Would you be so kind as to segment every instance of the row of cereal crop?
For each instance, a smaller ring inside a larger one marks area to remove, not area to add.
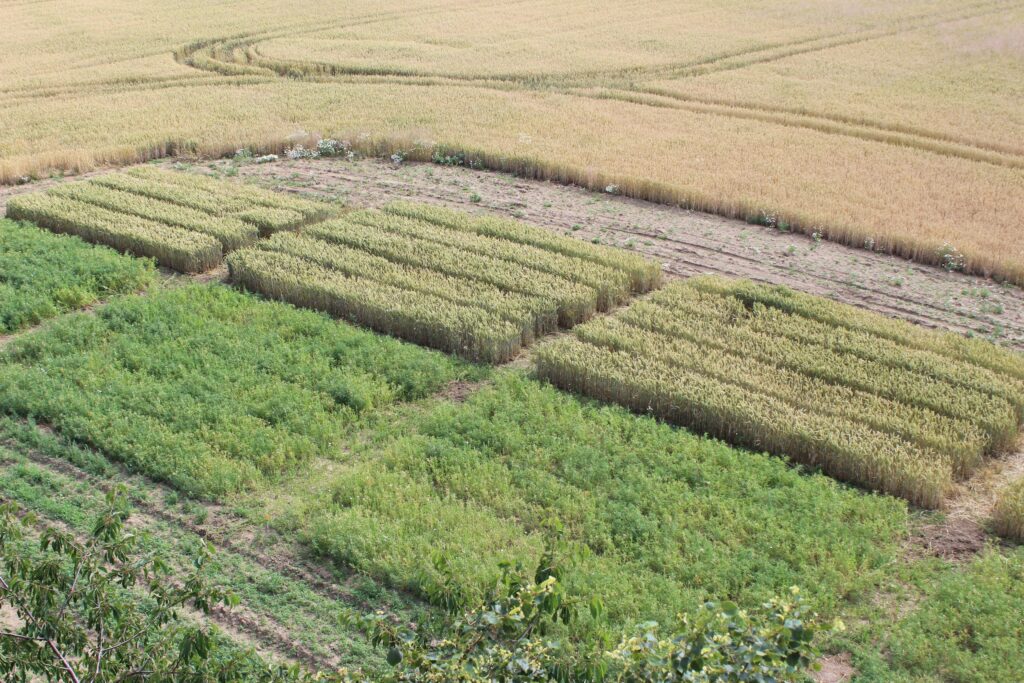
[[[224,180],[199,174],[168,171],[152,167],[140,167],[130,170],[127,174],[137,179],[148,181],[149,185],[141,186],[144,192],[160,192],[171,201],[191,206],[175,189],[186,191],[191,200],[201,202],[208,212],[217,215],[234,215],[255,223],[266,223],[271,230],[294,229],[304,223],[323,219],[335,212],[330,204],[280,193],[237,182]]]
[[[952,359],[961,360],[1024,380],[1024,356],[979,339],[969,338],[951,333],[938,333],[904,321],[886,317],[824,298],[800,292],[781,286],[762,286],[746,280],[732,280],[714,277],[698,277],[689,281],[692,286],[706,291],[730,296],[748,303],[759,303],[836,327],[868,333],[876,337],[890,340],[910,348],[929,350]]]
[[[326,217],[333,212],[328,204],[283,195],[259,188],[199,175],[167,171],[151,168],[138,168],[127,172],[104,175],[88,181],[56,186],[44,194],[16,197],[7,205],[10,218],[29,220],[53,231],[75,234],[87,240],[141,256],[152,256],[162,265],[185,272],[201,272],[219,264],[227,252],[250,245],[259,238],[283,230],[291,230]]]
[[[937,506],[954,477],[966,476],[988,452],[1009,448],[1016,438],[1024,395],[1017,380],[992,371],[989,365],[971,363],[969,355],[939,356],[940,344],[919,343],[902,346],[894,334],[881,337],[873,351],[871,326],[883,329],[884,325],[858,314],[861,324],[831,327],[816,317],[789,312],[762,302],[772,296],[785,301],[784,290],[711,278],[699,278],[669,287],[613,316],[575,328],[575,338],[561,340],[540,349],[537,356],[538,373],[559,386],[623,404],[755,448],[764,448],[819,467],[832,475],[901,496],[921,505]]]
[[[297,304],[325,310],[389,333],[477,360],[503,363],[540,335],[587,320],[596,312],[626,301],[635,287],[656,285],[659,279],[649,276],[646,284],[633,285],[631,271],[640,272],[634,261],[657,267],[631,255],[623,261],[609,255],[603,262],[594,259],[610,249],[588,251],[592,258],[572,257],[568,238],[552,238],[549,248],[455,228],[388,211],[356,211],[336,219],[308,226],[299,234],[281,233],[227,259],[233,279],[247,288]]]
[[[74,234],[88,241],[137,255],[153,257],[159,263],[183,272],[202,272],[218,265],[223,257],[221,244],[212,236],[114,211],[74,199],[53,194],[29,194],[12,197],[7,204],[7,216],[12,219],[29,221],[55,232]]]
[[[510,358],[521,348],[522,332],[519,326],[479,307],[463,305],[424,293],[346,276],[341,272],[318,265],[312,261],[285,253],[260,249],[246,249],[230,254],[228,262],[232,280],[247,289],[300,306],[322,311],[416,343],[486,362],[501,362]]]
[[[477,216],[447,208],[401,201],[395,201],[383,208],[387,212],[428,222],[464,232],[498,238],[538,248],[610,267],[628,273],[634,293],[643,293],[657,288],[662,282],[662,270],[658,263],[628,252],[576,240],[569,240],[553,234],[549,231],[514,220],[493,215]]]
[[[753,395],[747,388],[663,363],[658,359],[591,345],[574,337],[557,340],[539,349],[536,358],[537,375],[562,388],[652,414],[695,431],[711,434],[734,444],[785,455],[801,463],[821,468],[828,475],[901,496],[923,506],[937,506],[952,484],[952,468],[940,454],[913,445],[903,439],[867,428],[863,423],[800,408],[768,395]]]
[[[989,391],[969,389],[914,371],[897,369],[883,363],[811,344],[802,343],[785,336],[760,332],[748,325],[749,316],[754,315],[738,300],[705,293],[688,284],[664,290],[624,312],[623,318],[641,327],[675,337],[683,337],[717,352],[751,357],[774,366],[903,403],[976,424],[988,438],[987,451],[1002,450],[1012,445],[1016,437],[1019,415],[1016,404]],[[733,308],[731,314],[722,315],[722,305]]]
[[[1004,537],[1024,542],[1024,475],[1004,487],[999,493],[993,512],[993,521],[995,531]]]

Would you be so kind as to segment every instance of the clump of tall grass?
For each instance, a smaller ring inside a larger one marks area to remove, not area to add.
[[[1007,485],[1000,491],[992,513],[994,530],[1000,535],[1024,543],[1024,477],[1022,477]]]

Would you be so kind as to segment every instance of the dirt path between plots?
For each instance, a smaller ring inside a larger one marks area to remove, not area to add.
[[[446,205],[473,212],[487,211],[515,217],[577,238],[625,247],[660,260],[670,276],[718,273],[787,286],[935,328],[987,336],[1005,345],[1024,350],[1024,290],[982,278],[954,273],[883,254],[707,214],[547,182],[528,180],[499,173],[421,163],[393,164],[375,160],[306,159],[237,166],[238,175],[280,190],[345,198],[351,206],[374,207],[399,198]],[[21,186],[0,187],[0,210],[14,194],[42,190],[69,179],[57,177]],[[210,168],[229,168],[233,162],[224,160],[207,163]],[[79,176],[84,178],[110,171],[99,171]]]
[[[342,197],[354,206],[378,206],[398,198],[446,205],[473,212],[488,211],[510,216],[580,238],[629,248],[660,260],[669,275],[686,276],[702,273],[721,273],[791,287],[932,327],[991,336],[1004,344],[1024,350],[1024,290],[868,251],[697,212],[545,182],[521,179],[505,174],[429,164],[392,164],[371,160],[353,162],[322,159],[239,166],[238,174],[278,189]],[[230,164],[226,161],[210,164],[219,168]]]

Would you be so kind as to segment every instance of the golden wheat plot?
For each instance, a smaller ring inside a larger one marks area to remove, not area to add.
[[[569,238],[542,236],[540,229],[512,221],[478,217],[404,202],[385,211],[359,211],[306,228],[299,234],[282,233],[227,258],[232,279],[243,287],[302,306],[322,310],[396,336],[476,360],[496,363],[508,360],[539,336],[583,321],[659,284],[658,264],[608,247],[581,248]],[[489,235],[500,227],[502,236]]]
[[[367,1],[287,4],[256,0],[217,5],[190,0],[167,7],[108,0],[71,0],[65,3],[21,2],[0,5],[5,40],[0,45],[0,183],[61,169],[77,170],[174,154],[223,156],[241,147],[277,152],[322,135],[346,138],[362,151],[429,159],[436,146],[469,152],[480,165],[602,189],[613,183],[624,193],[814,233],[833,239],[1024,283],[1024,119],[1024,67],[1020,39],[1021,8],[1010,0],[727,3],[722,0],[610,4],[589,0],[506,3],[418,0],[391,7]],[[263,210],[251,217],[266,232],[289,220],[285,212]]]
[[[200,176],[142,167],[127,173],[108,174],[89,181],[55,186],[46,192],[13,197],[7,204],[7,217],[31,221],[52,231],[76,234],[88,240],[141,256],[153,256],[160,264],[185,272],[201,272],[220,264],[224,253],[252,244],[259,238],[282,230],[291,230],[327,217],[335,210],[328,204],[285,196],[250,186]]]
[[[544,345],[537,351],[537,374],[564,388],[624,405],[753,448],[763,448],[821,468],[832,476],[900,496],[924,506],[938,506],[955,478],[967,476],[987,454],[1011,448],[1016,439],[1024,407],[1019,355],[969,340],[933,333],[791,290],[703,276],[669,286],[615,314],[575,328],[572,336]],[[992,366],[1002,366],[1008,372],[992,372]]]

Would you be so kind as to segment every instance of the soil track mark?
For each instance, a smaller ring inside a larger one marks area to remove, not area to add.
[[[660,260],[667,274],[684,277],[709,272],[749,278],[764,283],[781,284],[938,329],[988,336],[1012,348],[1024,349],[1024,290],[982,278],[949,272],[888,255],[702,213],[540,181],[526,180],[503,174],[428,164],[391,164],[375,161],[351,162],[321,159],[241,166],[238,173],[278,189],[344,198],[355,206],[379,206],[397,198],[445,205],[472,212],[488,211],[514,217],[578,238],[628,248]]]

